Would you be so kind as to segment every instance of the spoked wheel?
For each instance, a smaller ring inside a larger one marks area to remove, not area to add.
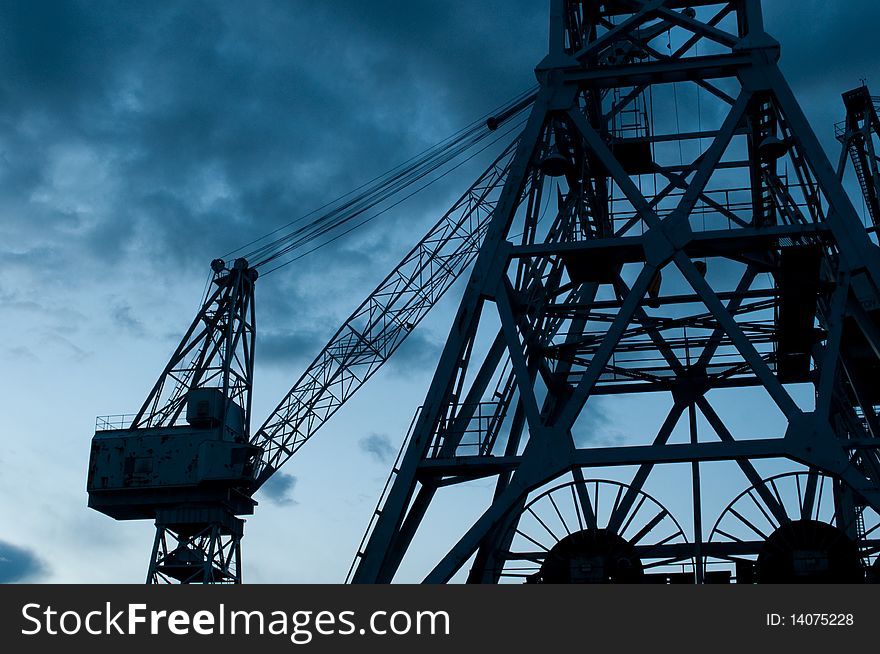
[[[513,527],[502,576],[520,578],[529,583],[651,583],[688,582],[693,580],[694,570],[690,549],[681,527],[667,509],[645,493],[615,481],[588,480],[568,482],[546,491],[527,502]]]
[[[802,471],[782,474],[760,481],[736,497],[721,514],[709,537],[706,561],[707,569],[732,566],[738,583],[858,583],[873,580],[880,543],[880,516],[870,508],[859,502],[857,496],[839,481],[816,471]]]

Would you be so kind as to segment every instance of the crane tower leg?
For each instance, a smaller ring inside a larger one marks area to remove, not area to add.
[[[711,1],[588,2],[553,2],[550,52],[536,69],[540,89],[426,397],[354,567],[353,582],[382,583],[393,581],[438,496],[449,488],[493,480],[491,499],[458,526],[458,537],[423,574],[424,581],[631,582],[855,582],[876,578],[880,508],[880,460],[877,455],[876,405],[880,402],[880,257],[778,68],[779,46],[764,30],[760,0]],[[631,435],[608,430],[603,408],[611,396],[628,408]],[[768,416],[764,421],[748,420],[748,412]]]

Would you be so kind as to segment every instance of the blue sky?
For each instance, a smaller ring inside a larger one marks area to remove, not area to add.
[[[546,2],[506,0],[406,3],[341,0],[325,3],[256,1],[252,2],[7,2],[0,4],[0,274],[3,437],[0,484],[0,581],[141,582],[154,530],[148,523],[117,523],[86,508],[85,472],[95,415],[136,410],[198,306],[211,260],[344,193],[450,134],[535,83],[531,69],[542,58],[547,42]],[[341,582],[413,413],[422,400],[458,294],[456,286],[397,357],[283,471],[245,528],[245,580],[256,582]],[[259,343],[254,415],[258,425],[344,318],[466,186],[472,166],[363,230],[258,283]],[[843,117],[840,93],[865,80],[880,89],[874,29],[880,22],[880,7],[874,2],[767,1],[767,29],[783,44],[782,68],[834,163],[838,155],[832,124]],[[456,535],[445,529],[445,513],[473,511],[462,495],[440,503],[401,578],[416,581],[419,564]],[[606,406],[618,431],[626,419],[626,407]]]

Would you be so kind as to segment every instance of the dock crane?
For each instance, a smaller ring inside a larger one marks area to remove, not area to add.
[[[212,281],[201,307],[137,414],[99,417],[91,447],[87,486],[90,507],[118,520],[155,519],[156,531],[147,577],[147,583],[241,583],[242,516],[254,513],[254,494],[386,362],[477,255],[500,188],[504,185],[516,142],[515,138],[350,316],[258,429],[252,432],[251,400],[256,333],[255,284],[262,269],[276,270],[279,257],[361,219],[371,209],[401,192],[499,132],[493,143],[511,135],[505,128],[534,101],[534,92],[527,92],[411,161],[376,180],[364,190],[288,234],[230,262],[217,258],[211,263]]]

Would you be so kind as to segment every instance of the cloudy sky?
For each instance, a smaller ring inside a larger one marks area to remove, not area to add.
[[[535,83],[532,70],[547,48],[547,2],[519,0],[412,2],[335,0],[319,3],[294,0],[132,2],[12,0],[0,3],[0,339],[2,430],[0,490],[0,581],[141,582],[154,529],[147,523],[117,523],[86,508],[85,474],[95,415],[136,411],[198,306],[210,260],[320,206],[435,143]],[[264,493],[244,539],[247,582],[341,582],[413,413],[423,397],[455,300],[455,289],[394,361],[291,462]],[[460,191],[467,169],[412,203],[258,284],[259,352],[254,414],[258,425],[338,325]],[[815,129],[836,163],[832,124],[841,118],[840,93],[864,80],[880,89],[874,27],[880,23],[880,4],[867,0],[831,3],[817,0],[767,0],[767,27],[784,46],[781,65]],[[391,400],[400,411],[376,411]]]

